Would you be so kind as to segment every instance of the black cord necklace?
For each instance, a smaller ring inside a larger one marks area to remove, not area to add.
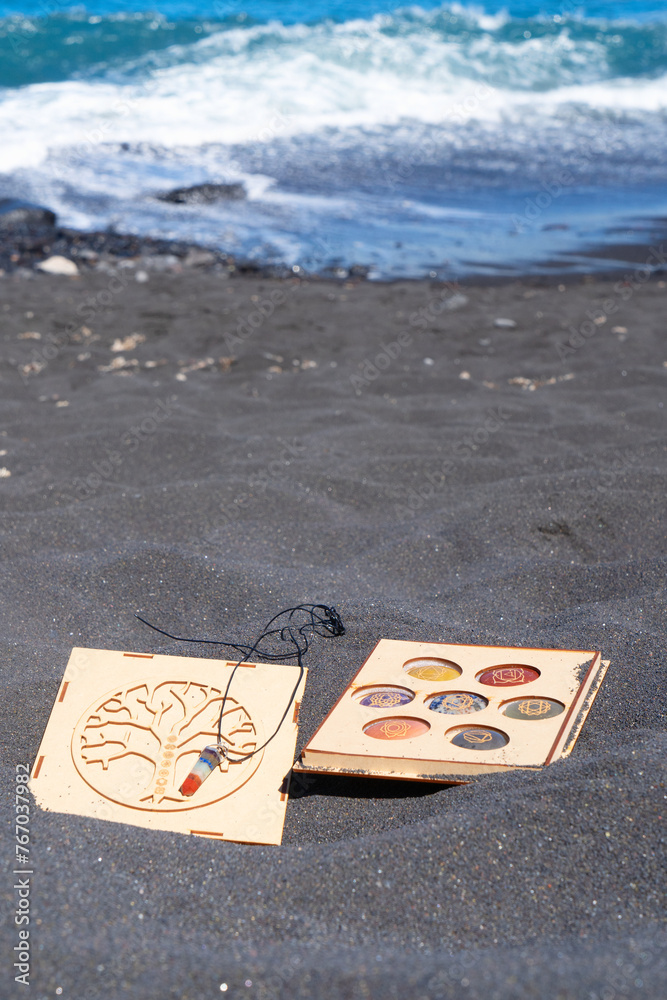
[[[156,626],[137,614],[137,619],[154,630],[174,640],[204,644],[227,646],[241,653],[241,657],[233,667],[222,699],[217,728],[217,744],[208,746],[203,749],[197,762],[179,790],[185,796],[191,796],[211,772],[225,758],[231,763],[241,763],[262,750],[274,739],[284,722],[293,703],[304,674],[303,658],[309,647],[308,633],[325,637],[337,637],[345,634],[345,627],[336,609],[322,604],[304,604],[282,610],[269,621],[253,645],[229,641],[176,636]],[[299,668],[299,676],[278,726],[269,738],[260,746],[246,754],[236,754],[223,742],[222,723],[225,706],[236,671],[242,663],[249,662],[255,652],[263,662],[281,662],[296,657]],[[289,643],[291,648],[284,652],[275,652],[262,648],[261,644],[272,637],[277,637],[280,641]]]

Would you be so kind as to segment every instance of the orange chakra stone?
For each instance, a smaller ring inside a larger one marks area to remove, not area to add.
[[[429,725],[422,720],[415,718],[391,718],[376,721],[364,726],[364,733],[376,739],[389,740],[398,740],[419,737],[429,730]]]

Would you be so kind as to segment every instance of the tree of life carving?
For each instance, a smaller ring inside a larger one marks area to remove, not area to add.
[[[245,707],[231,698],[227,697],[222,723],[222,741],[233,753],[231,762],[224,758],[221,766],[200,789],[194,799],[183,798],[178,789],[205,745],[217,743],[217,726],[223,695],[220,689],[192,681],[147,681],[114,691],[92,705],[79,721],[72,738],[72,757],[79,773],[90,786],[107,798],[133,808],[166,811],[194,808],[211,803],[234,792],[250,778],[261,762],[262,753],[235,764],[233,756],[251,753],[259,743],[256,728]]]

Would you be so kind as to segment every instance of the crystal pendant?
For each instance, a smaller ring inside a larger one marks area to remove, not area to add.
[[[190,797],[196,792],[203,782],[222,761],[225,755],[219,746],[209,745],[204,748],[195,764],[183,783],[179,790],[183,796]]]

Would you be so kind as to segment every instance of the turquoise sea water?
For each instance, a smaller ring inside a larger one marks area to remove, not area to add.
[[[243,256],[306,266],[368,264],[376,277],[533,269],[565,254],[571,266],[591,268],[576,255],[595,242],[644,238],[647,218],[667,214],[667,4],[653,2],[515,2],[394,4],[375,0],[206,1],[198,4],[169,0],[152,11],[146,3],[94,0],[79,6],[48,0],[0,4],[0,195],[28,197],[55,208],[64,224],[173,236],[221,246]],[[248,200],[205,207],[170,205],[155,198],[159,192],[204,181],[245,183]]]

